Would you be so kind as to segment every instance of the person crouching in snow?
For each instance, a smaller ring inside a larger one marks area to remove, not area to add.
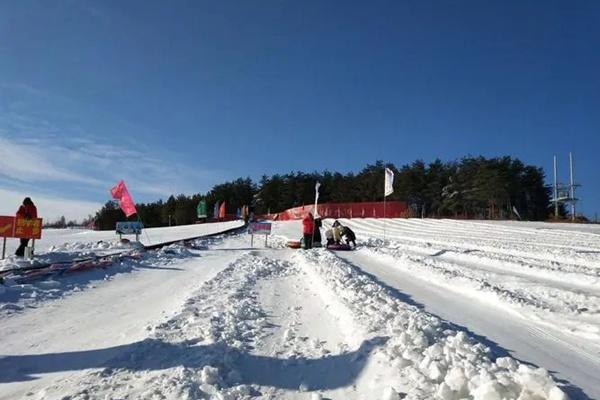
[[[315,227],[313,217],[310,212],[302,219],[303,231],[303,243],[305,249],[312,249],[312,241]]]
[[[23,200],[23,204],[19,208],[16,214],[16,218],[37,219],[37,208],[29,197],[27,197]],[[20,246],[16,249],[15,255],[19,257],[24,257],[25,248],[27,247],[29,240],[28,238],[20,238]]]
[[[352,242],[352,244],[355,249],[356,245],[356,238],[355,234],[350,228],[346,226],[342,226],[342,236],[345,238],[346,244],[350,245]]]
[[[334,242],[337,246],[341,243],[342,231],[342,226],[339,221],[335,220],[332,226],[332,229]]]
[[[326,243],[326,247],[330,247],[329,246],[334,244],[335,243],[334,238],[333,229],[330,228],[325,231]]]

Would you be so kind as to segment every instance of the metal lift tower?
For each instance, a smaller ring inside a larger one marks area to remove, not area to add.
[[[554,170],[553,193],[553,197],[550,201],[554,204],[555,218],[558,218],[559,204],[566,203],[571,205],[571,218],[574,222],[576,218],[576,204],[578,200],[575,196],[575,189],[581,185],[574,183],[574,169],[572,152],[569,153],[570,175],[570,183],[566,185],[558,183],[557,172],[557,157],[554,155]]]

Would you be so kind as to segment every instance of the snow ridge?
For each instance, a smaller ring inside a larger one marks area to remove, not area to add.
[[[87,399],[92,392],[94,398],[218,399],[223,400],[246,399],[257,393],[250,385],[242,384],[242,376],[237,367],[249,363],[247,354],[265,334],[264,330],[268,325],[266,316],[257,300],[255,286],[258,280],[293,273],[288,262],[256,256],[250,252],[242,255],[216,276],[205,284],[185,304],[182,311],[166,322],[153,327],[149,338],[126,347],[119,356],[109,362],[101,370],[80,375],[75,381],[60,381],[41,392],[39,398],[63,398],[64,393],[75,388],[83,388],[66,397],[73,400]]]
[[[390,338],[382,349],[401,378],[404,387],[397,390],[407,392],[406,399],[425,399],[437,397],[446,400],[469,398],[477,400],[491,400],[509,398],[522,400],[563,399],[567,398],[545,369],[528,367],[511,358],[499,358],[495,360],[489,350],[469,337],[463,332],[454,330],[435,317],[397,299],[382,286],[355,268],[329,252],[317,251],[297,253],[293,258],[303,269],[319,276],[354,314],[355,318],[375,334],[384,334]]]

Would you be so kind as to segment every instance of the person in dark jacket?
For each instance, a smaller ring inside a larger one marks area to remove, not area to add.
[[[37,219],[37,208],[29,197],[26,197],[23,202],[16,214],[16,218]],[[20,238],[20,245],[17,249],[15,253],[16,256],[23,257],[25,249],[29,242],[29,238]]]
[[[303,241],[305,249],[312,249],[312,240],[314,232],[315,227],[313,217],[310,212],[302,219],[303,231]]]
[[[356,248],[356,238],[355,234],[350,228],[346,226],[342,226],[342,236],[345,238],[346,244],[350,245],[351,242],[354,248],[355,246]]]
[[[322,247],[322,240],[320,228],[322,227],[322,222],[321,218],[315,218],[314,221],[314,234],[312,243],[313,247]]]

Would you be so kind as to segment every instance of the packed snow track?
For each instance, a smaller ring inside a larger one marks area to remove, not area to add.
[[[68,277],[54,277],[25,284],[8,283],[0,293],[0,399],[153,399],[433,399],[583,399],[599,397],[598,334],[598,283],[600,236],[593,232],[578,232],[537,225],[445,221],[393,220],[381,220],[341,220],[358,234],[357,251],[336,253],[324,249],[292,250],[285,247],[286,240],[299,238],[299,222],[277,222],[267,247],[250,248],[248,234],[232,234],[142,253],[105,269],[88,271]],[[52,257],[54,253],[108,251],[93,238],[86,242],[49,245],[40,257]]]

